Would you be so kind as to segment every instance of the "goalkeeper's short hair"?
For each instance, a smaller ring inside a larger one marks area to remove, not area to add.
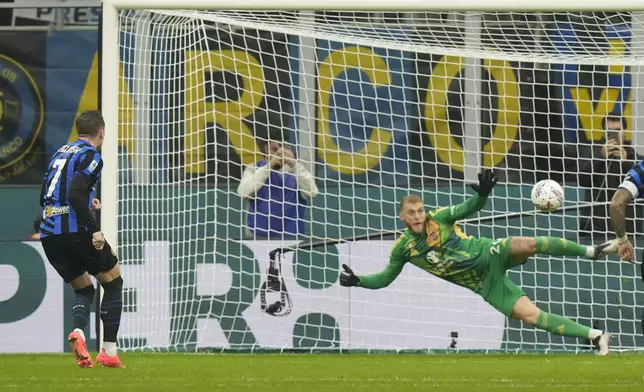
[[[416,195],[412,194],[411,194],[402,198],[401,202],[400,203],[400,211],[402,211],[405,205],[405,204],[410,203],[414,204],[415,203],[423,203],[423,202],[422,198]]]

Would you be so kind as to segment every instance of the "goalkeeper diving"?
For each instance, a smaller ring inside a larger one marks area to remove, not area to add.
[[[341,286],[354,286],[370,289],[380,289],[386,287],[394,281],[408,262],[442,279],[474,291],[493,307],[505,315],[558,335],[590,339],[601,355],[609,354],[611,334],[607,332],[579,324],[565,317],[543,311],[530,301],[526,294],[507,277],[507,270],[524,264],[528,258],[538,254],[560,256],[582,257],[597,259],[605,255],[605,248],[609,247],[610,243],[593,246],[585,246],[562,238],[546,237],[527,238],[523,237],[509,237],[501,239],[477,238],[465,235],[455,223],[481,210],[498,179],[492,169],[479,174],[479,183],[471,186],[477,193],[461,204],[437,209],[426,214],[423,202],[419,197],[412,195],[406,196],[401,203],[400,217],[408,227],[393,245],[388,266],[381,272],[359,277],[345,264],[340,274]]]

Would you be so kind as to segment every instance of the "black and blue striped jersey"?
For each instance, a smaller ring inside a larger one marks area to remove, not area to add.
[[[95,147],[87,141],[77,140],[62,147],[55,153],[50,161],[42,185],[40,203],[43,208],[40,228],[42,237],[87,231],[86,223],[83,215],[84,211],[80,212],[74,209],[70,200],[72,180],[75,175],[82,175],[86,177],[86,183],[89,187],[88,191],[87,210],[91,210],[91,203],[95,194],[95,190],[103,165],[101,156]]]
[[[644,161],[638,161],[628,172],[624,180],[618,188],[623,188],[628,190],[631,194],[634,200],[638,197],[644,197]]]

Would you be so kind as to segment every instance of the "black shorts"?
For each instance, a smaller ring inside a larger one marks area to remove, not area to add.
[[[81,233],[71,233],[52,236],[41,238],[41,242],[46,255],[50,263],[64,280],[67,283],[81,276],[86,272],[93,275],[110,270],[118,263],[118,259],[111,247],[106,241],[102,250],[96,250],[92,244],[92,234],[86,232]]]

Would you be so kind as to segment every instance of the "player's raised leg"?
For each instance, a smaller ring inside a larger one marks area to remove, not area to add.
[[[94,299],[95,290],[88,274],[84,274],[70,281],[70,286],[75,290],[75,298],[72,307],[72,312],[73,330],[68,336],[68,340],[73,354],[74,354],[77,364],[82,368],[93,368],[93,361],[88,351],[85,336],[83,331],[89,322],[91,305]]]
[[[529,300],[527,296],[522,296],[515,304],[512,311],[512,317],[534,326],[540,329],[545,330],[557,335],[590,339],[598,349],[600,355],[608,355],[610,352],[610,346],[611,334],[606,332],[588,327],[575,322],[563,316],[548,313],[540,309]]]
[[[100,281],[104,291],[101,305],[100,314],[103,325],[103,348],[97,357],[97,362],[106,367],[124,368],[117,353],[117,337],[121,319],[122,311],[122,296],[123,280],[120,274],[120,268],[116,264],[112,269],[96,274],[96,278]]]
[[[522,237],[511,237],[508,245],[504,245],[505,241],[497,241],[494,245],[499,249],[492,248],[490,253],[502,255],[501,258],[492,258],[486,276],[482,293],[483,297],[498,310],[508,316],[522,321],[528,324],[558,335],[590,339],[599,350],[600,355],[608,355],[611,335],[600,330],[593,329],[575,322],[565,317],[543,311],[531,302],[524,292],[507,277],[506,270],[522,263],[528,258],[538,254],[542,254],[596,258],[601,255],[606,244],[598,246],[584,246],[564,239],[549,237],[526,238]],[[508,251],[504,250],[503,246],[507,246]]]
[[[528,258],[538,254],[561,256],[573,256],[586,257],[590,259],[596,259],[604,255],[604,251],[611,243],[606,243],[598,245],[582,245],[566,239],[553,237],[539,236],[541,237],[512,237],[510,240],[510,254],[513,260],[519,263],[523,262]]]

